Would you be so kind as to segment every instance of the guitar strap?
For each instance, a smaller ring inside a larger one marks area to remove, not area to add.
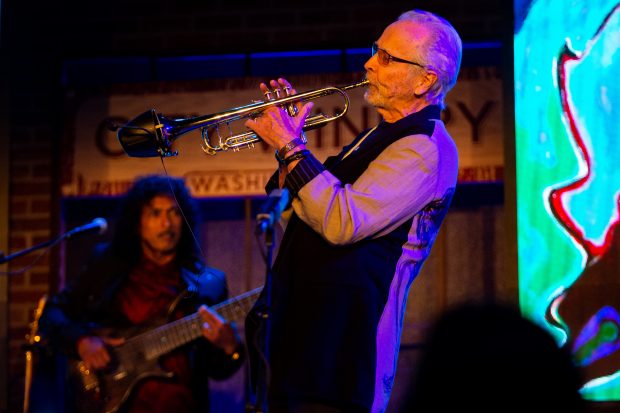
[[[167,312],[167,316],[168,318],[172,317],[173,313],[176,309],[178,305],[181,300],[182,299],[186,297],[190,294],[187,288],[185,288],[171,303],[168,307]]]

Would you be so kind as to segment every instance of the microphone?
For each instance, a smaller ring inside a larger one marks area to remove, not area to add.
[[[100,235],[107,231],[108,225],[107,221],[103,218],[96,218],[91,222],[79,227],[77,227],[55,238],[38,244],[12,254],[5,256],[0,250],[0,265],[11,260],[22,256],[39,249],[53,246],[65,239],[69,239],[76,236],[92,231],[97,230]],[[30,267],[28,265],[21,270],[16,272],[12,272],[9,274],[15,274],[22,273]],[[42,255],[34,259],[33,265]]]
[[[273,190],[268,194],[268,198],[262,206],[256,217],[257,222],[256,225],[256,234],[263,234],[268,228],[272,228],[275,222],[279,220],[281,214],[286,208],[289,202],[289,194],[288,190],[284,188],[285,189],[277,189]]]
[[[108,224],[105,218],[98,217],[91,222],[87,224],[77,227],[69,231],[65,234],[63,238],[69,239],[76,236],[89,232],[98,231],[98,234],[104,234],[108,228]]]

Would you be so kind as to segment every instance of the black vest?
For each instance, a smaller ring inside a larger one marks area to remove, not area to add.
[[[385,305],[396,266],[412,223],[410,219],[390,233],[379,238],[363,240],[350,245],[340,246],[331,245],[298,217],[294,213],[287,226],[273,269],[272,306],[270,353],[272,376],[270,391],[272,401],[284,403],[292,399],[311,401],[323,400],[342,401],[370,408],[374,394],[375,349],[376,328]],[[415,134],[432,135],[435,125],[431,119],[439,119],[440,109],[436,106],[430,106],[392,124],[382,122],[361,144],[359,148],[344,159],[342,158],[368,131],[361,134],[338,155],[327,159],[324,166],[344,184],[353,183],[388,146],[403,137]]]

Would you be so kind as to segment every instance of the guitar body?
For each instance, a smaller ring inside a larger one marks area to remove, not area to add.
[[[69,366],[69,378],[72,388],[77,389],[75,400],[77,411],[81,413],[110,413],[117,412],[126,401],[142,380],[149,378],[172,378],[173,374],[162,369],[157,359],[153,360],[146,360],[143,354],[137,353],[130,354],[123,345],[108,349],[113,361],[109,367],[103,370],[95,371],[86,369],[82,361],[70,361]]]

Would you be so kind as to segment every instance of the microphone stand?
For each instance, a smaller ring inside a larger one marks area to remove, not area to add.
[[[70,239],[75,236],[89,230],[98,228],[97,226],[89,227],[93,224],[86,226],[75,228],[50,240],[37,244],[33,246],[14,253],[7,256],[0,250],[0,264],[3,264],[14,259],[30,253],[37,250],[55,245],[56,244],[65,239]],[[107,222],[101,218],[97,218],[93,223],[98,223],[100,233],[103,233],[107,228]]]
[[[5,263],[14,259],[30,253],[36,250],[51,246],[65,238],[68,234],[64,234],[56,238],[46,241],[25,249],[12,254],[6,256],[0,251],[0,264]]]
[[[282,188],[272,190],[256,217],[257,221],[255,231],[256,236],[264,234],[264,241],[266,250],[264,256],[266,267],[264,287],[262,293],[261,306],[256,308],[259,326],[254,332],[253,338],[258,355],[255,382],[250,377],[250,383],[255,384],[255,402],[253,406],[248,406],[256,413],[264,413],[268,412],[267,399],[270,380],[269,342],[271,335],[271,324],[273,272],[272,264],[275,241],[274,239],[275,227],[282,213],[289,204],[289,193],[287,189]]]
[[[259,314],[262,320],[262,327],[257,330],[257,334],[260,334],[260,342],[261,348],[258,350],[262,352],[262,360],[258,361],[257,376],[255,409],[255,413],[267,413],[267,396],[269,384],[269,343],[271,319],[270,321],[271,305],[272,269],[273,252],[275,244],[274,241],[274,231],[275,221],[270,221],[269,225],[267,225],[264,231],[264,238],[266,250],[266,255],[265,259],[266,263],[265,278],[263,293],[265,305],[263,310]]]

